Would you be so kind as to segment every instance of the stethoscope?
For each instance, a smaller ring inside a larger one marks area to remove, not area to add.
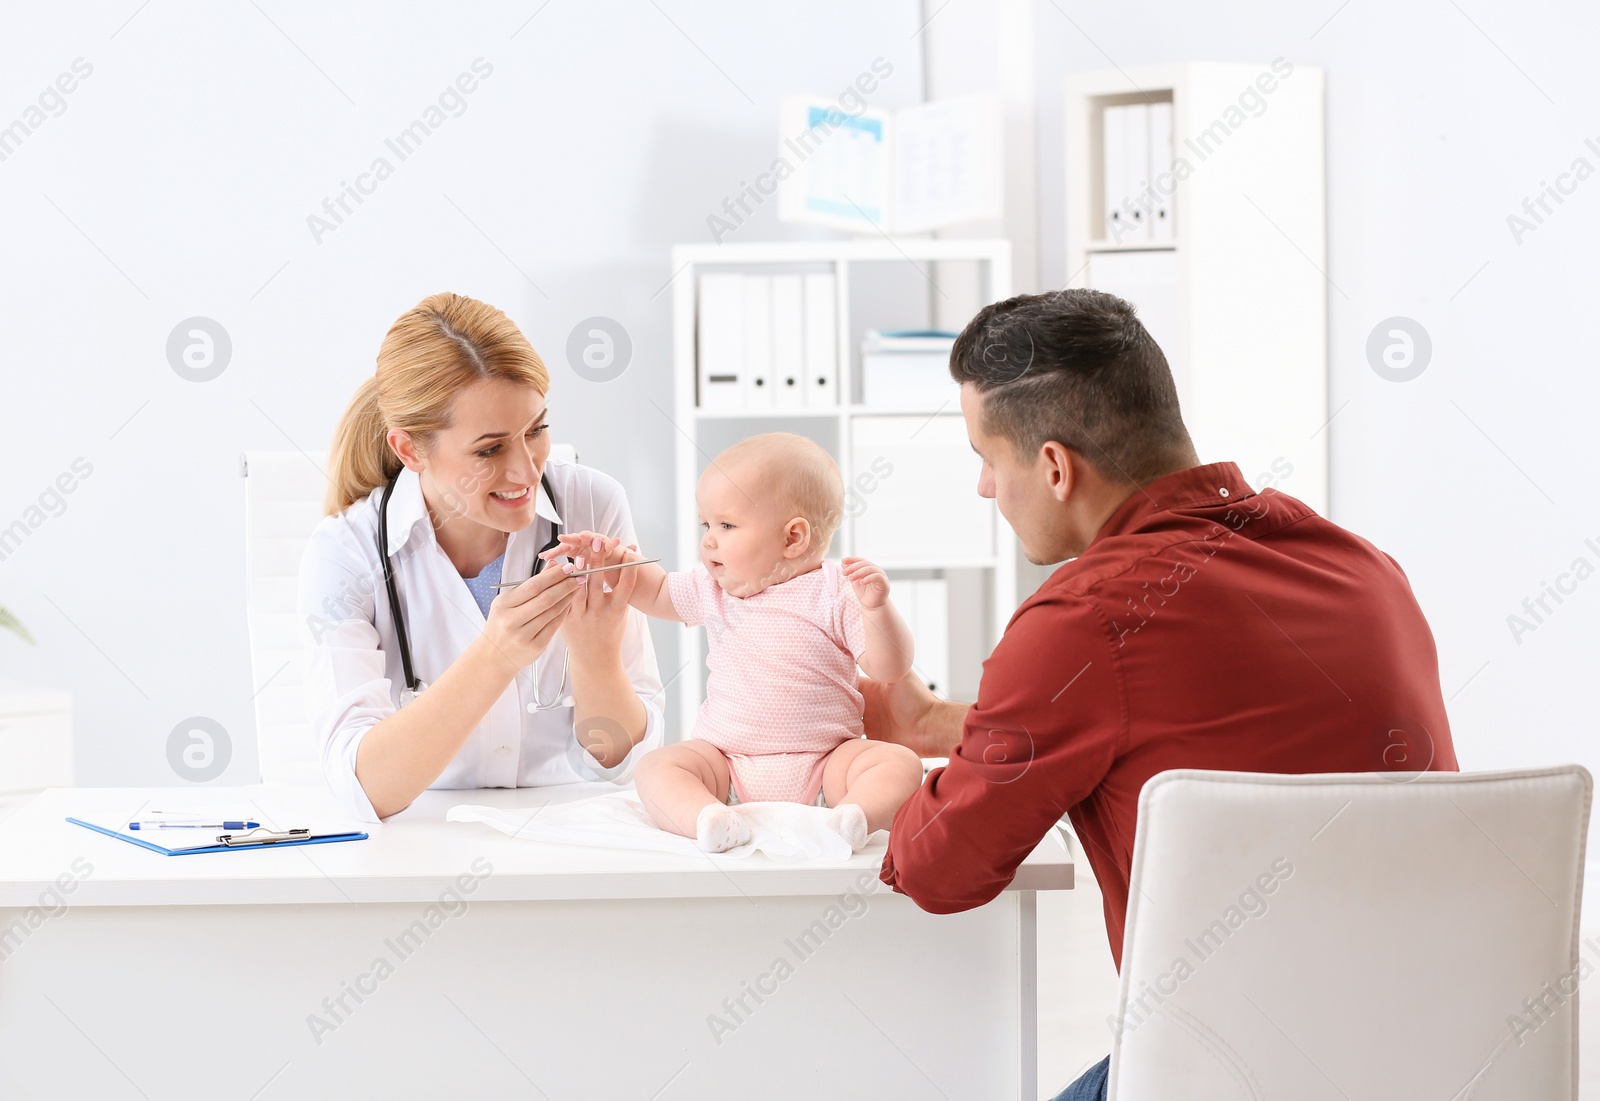
[[[411,702],[427,687],[414,673],[410,646],[388,552],[387,527],[387,506],[399,477],[398,472],[387,484],[380,503],[378,525],[378,542],[391,615],[395,628],[406,686],[400,693],[400,703],[402,707]],[[545,703],[538,697],[539,661],[535,662],[533,681],[534,701],[525,707],[530,714],[572,706],[568,695],[570,654],[563,645],[563,661],[561,682],[554,700]],[[560,525],[552,520],[552,536],[534,557],[532,571],[536,577],[547,562],[541,555],[560,544]],[[540,485],[554,506],[555,498],[546,474],[541,473]]]

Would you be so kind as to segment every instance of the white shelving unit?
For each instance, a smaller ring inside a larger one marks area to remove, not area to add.
[[[1233,460],[1257,490],[1269,483],[1328,514],[1327,309],[1323,81],[1321,69],[1285,64],[1240,64],[1188,63],[1071,75],[1066,81],[1066,242],[1070,284],[1119,292],[1117,273],[1096,278],[1096,257],[1135,257],[1122,274],[1139,267],[1176,273],[1172,302],[1161,289],[1142,302],[1140,293],[1122,294],[1139,306],[1174,370],[1182,410],[1202,462]],[[1173,152],[1188,168],[1172,180],[1173,239],[1165,242],[1105,240],[1104,110],[1112,105],[1171,102]],[[1149,254],[1169,254],[1175,263],[1149,262]]]
[[[877,239],[858,240],[678,245],[672,249],[675,395],[677,555],[675,569],[692,569],[698,562],[699,534],[694,493],[699,473],[719,445],[704,446],[701,439],[708,430],[733,425],[741,436],[772,430],[772,421],[791,421],[789,427],[818,439],[835,454],[848,488],[857,477],[852,446],[854,421],[864,417],[916,418],[915,425],[962,416],[954,401],[941,408],[914,406],[866,406],[859,403],[857,329],[851,324],[851,281],[871,279],[870,265],[911,263],[930,274],[932,261],[969,261],[981,268],[982,303],[1010,296],[1011,246],[1006,240]],[[839,404],[833,406],[750,410],[707,410],[697,407],[696,323],[699,276],[707,270],[760,271],[831,270],[835,285]],[[884,558],[870,546],[856,546],[856,519],[847,512],[829,550],[830,558],[860,553],[892,572],[915,570],[979,569],[985,571],[989,625],[983,655],[997,641],[1017,603],[1016,538],[990,503],[986,521],[993,525],[993,555],[954,560],[936,554]],[[691,665],[679,678],[678,709],[680,738],[689,735],[703,695],[703,640],[698,629],[683,630],[680,660]],[[952,503],[965,503],[975,495],[976,458],[971,480],[948,486]]]

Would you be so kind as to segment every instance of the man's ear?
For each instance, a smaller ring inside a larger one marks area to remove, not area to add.
[[[789,559],[802,558],[812,549],[812,529],[809,521],[803,517],[794,517],[785,525],[785,538],[784,557]]]
[[[410,434],[407,430],[392,429],[387,432],[387,443],[405,466],[412,471],[421,471],[423,464]]]
[[[1082,457],[1074,451],[1055,441],[1047,441],[1041,448],[1040,457],[1050,490],[1058,502],[1064,503],[1072,493],[1078,479],[1076,464],[1082,462]]]

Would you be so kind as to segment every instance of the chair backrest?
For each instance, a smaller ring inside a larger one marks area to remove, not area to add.
[[[318,749],[314,744],[304,697],[304,660],[298,636],[297,594],[300,563],[309,536],[321,518],[326,485],[327,453],[249,452],[242,457],[245,480],[245,551],[248,626],[252,660],[259,768],[262,782],[319,785],[323,784]],[[551,458],[576,463],[576,452],[570,445],[552,444]]]
[[[1584,768],[1566,766],[1520,772],[1286,775],[1178,770],[1152,777],[1141,793],[1113,1046],[1109,1097],[1114,1101],[1358,1097],[1571,1101],[1577,1097],[1577,984],[1593,966],[1579,955],[1579,901],[1592,781]]]
[[[298,635],[297,594],[300,563],[305,544],[321,517],[326,486],[327,453],[249,452],[243,456],[245,481],[245,551],[248,623],[252,660],[259,768],[262,782],[315,785],[323,782],[304,702],[304,660]]]

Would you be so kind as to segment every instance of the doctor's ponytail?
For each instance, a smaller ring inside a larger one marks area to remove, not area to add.
[[[324,504],[326,514],[337,514],[383,485],[403,468],[386,437],[391,428],[408,431],[420,451],[426,452],[435,433],[450,426],[454,399],[462,390],[482,380],[496,379],[533,387],[541,395],[547,394],[549,379],[545,364],[517,327],[502,311],[479,300],[445,292],[425,299],[393,324],[379,350],[375,374],[363,381],[335,430],[330,456],[329,485]]]
[[[402,464],[387,442],[387,426],[379,406],[378,378],[374,375],[363,381],[335,431],[330,459],[329,485],[324,504],[325,514],[334,515],[369,493],[371,489],[384,484],[401,469]]]

